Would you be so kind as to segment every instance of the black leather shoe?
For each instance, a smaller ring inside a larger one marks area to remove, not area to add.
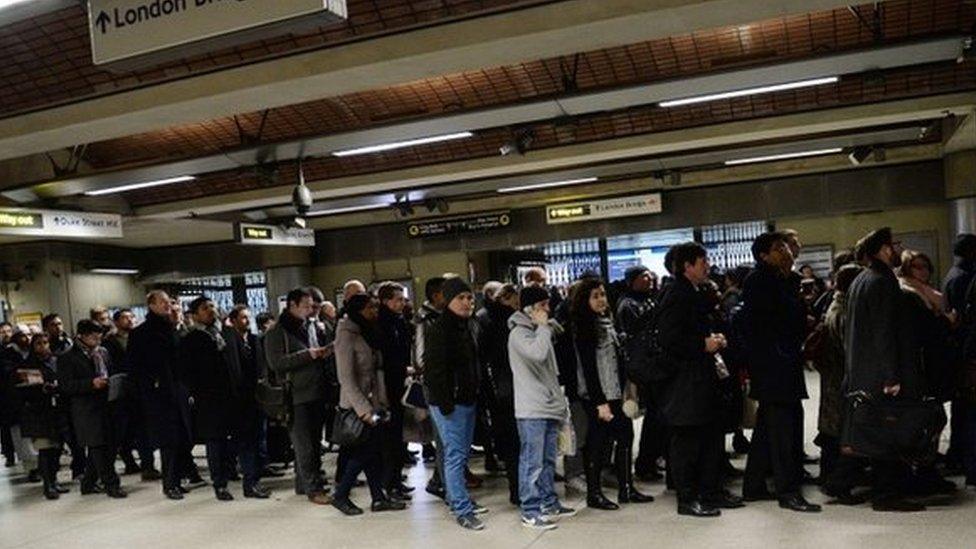
[[[717,517],[721,515],[721,511],[719,509],[703,503],[700,501],[696,500],[691,502],[679,503],[677,509],[677,513],[680,515],[698,517]]]
[[[918,512],[923,511],[927,508],[922,504],[915,502],[897,498],[883,498],[875,500],[872,504],[872,510],[880,512]]]
[[[855,495],[851,493],[849,489],[838,489],[827,486],[823,486],[821,489],[822,493],[833,499],[827,503],[830,504],[853,506],[865,503],[868,499],[863,495]]]
[[[767,491],[749,492],[743,490],[743,501],[748,502],[771,501],[775,501],[778,499],[775,494]]]
[[[87,495],[98,494],[103,492],[103,490],[100,486],[96,485],[82,485],[80,492],[82,496]]]
[[[794,511],[808,513],[816,513],[821,512],[822,509],[820,505],[809,503],[801,494],[794,494],[790,496],[779,500],[779,506],[782,508]]]
[[[371,507],[371,512],[398,511],[405,510],[407,506],[403,501],[389,500],[381,500],[372,502]]]
[[[745,506],[743,499],[728,492],[724,492],[716,495],[704,498],[704,504],[720,509],[734,509],[741,508]]]
[[[245,498],[264,499],[268,499],[270,496],[270,491],[266,488],[259,485],[249,487],[245,487],[243,492]]]
[[[640,493],[633,485],[619,490],[618,495],[618,503],[649,503],[654,501],[654,497],[652,496]]]
[[[184,494],[182,490],[178,488],[174,488],[170,489],[164,490],[164,494],[168,499],[173,500],[180,500],[184,499]]]
[[[215,495],[217,500],[222,501],[232,501],[234,498],[232,494],[230,493],[226,487],[221,488],[215,488]]]
[[[619,505],[610,500],[601,494],[594,496],[587,496],[587,507],[595,509],[611,511],[618,510],[620,509]]]
[[[334,507],[347,516],[354,516],[363,514],[363,510],[351,502],[347,497],[343,499],[334,499],[331,504]]]
[[[126,491],[120,487],[116,487],[112,488],[106,490],[105,492],[108,497],[114,499],[123,499],[129,497]]]
[[[415,487],[409,486],[401,482],[398,487],[399,490],[404,493],[409,494],[413,493],[415,491]]]
[[[446,490],[441,486],[435,485],[431,485],[430,483],[426,486],[425,491],[430,494],[443,500],[446,496]]]
[[[52,487],[46,487],[44,490],[44,495],[46,499],[51,500],[56,500],[60,498],[60,492],[56,489]]]
[[[162,476],[160,472],[154,468],[150,468],[142,470],[141,475],[141,480],[145,482],[156,481],[161,480]]]
[[[406,493],[401,490],[397,488],[393,488],[386,493],[391,500],[408,502],[412,500],[412,496],[408,493]]]

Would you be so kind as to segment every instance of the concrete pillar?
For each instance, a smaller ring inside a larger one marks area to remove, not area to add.
[[[312,276],[311,267],[307,266],[287,266],[283,267],[274,267],[266,270],[266,279],[269,304],[269,311],[275,314],[280,313],[278,305],[279,299],[285,296],[291,290],[297,287],[306,286],[312,283]]]

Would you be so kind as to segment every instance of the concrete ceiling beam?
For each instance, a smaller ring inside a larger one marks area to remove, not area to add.
[[[0,119],[0,161],[82,143],[91,143],[244,112],[250,112],[403,83],[429,77],[635,43],[664,36],[729,25],[739,25],[780,16],[834,8],[846,5],[836,0],[660,0],[637,2],[631,0],[572,0],[462,20],[206,74]]]

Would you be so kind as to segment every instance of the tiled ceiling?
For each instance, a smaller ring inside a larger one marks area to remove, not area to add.
[[[347,0],[349,17],[346,22],[324,26],[312,32],[285,35],[189,58],[140,71],[118,74],[99,69],[92,64],[88,33],[87,13],[80,3],[76,6],[16,22],[0,28],[0,116],[8,116],[18,112],[120,91],[305,50],[330,46],[353,39],[360,39],[442,22],[451,19],[481,15],[496,10],[536,4],[547,0]]]
[[[873,32],[874,5],[779,18],[742,26],[722,28],[570,56],[437,77],[384,89],[367,91],[269,110],[261,138],[270,142],[348,131],[414,118],[427,117],[559,95],[567,92],[563,76],[575,73],[575,85],[581,92],[645,83],[716,71],[792,60],[926,37],[966,32],[976,20],[974,5],[962,0],[898,0],[879,4],[880,37]],[[88,158],[94,167],[103,168],[218,153],[241,145],[238,123],[249,134],[256,134],[265,113],[249,113],[216,119],[89,145]]]
[[[573,93],[613,88],[730,69],[764,65],[930,37],[969,33],[976,21],[976,6],[968,0],[894,0],[885,2],[793,16],[663,38],[632,45],[451,75],[268,110],[261,139],[272,142],[354,130],[396,122]],[[91,68],[83,28],[72,22],[83,11],[67,10],[21,23],[21,39],[10,38],[10,28],[0,28],[0,49],[16,42],[15,60],[0,58],[0,80],[13,75],[13,86],[0,86],[0,115],[66,97],[117,90],[266,56],[276,51],[314,46],[452,17],[527,4],[519,1],[463,1],[349,0],[351,19],[345,26],[322,28],[320,33],[302,38],[290,36],[154,70],[120,77]],[[536,149],[719,123],[963,90],[976,90],[975,64],[952,62],[886,71],[880,75],[850,75],[834,85],[669,109],[648,106],[582,117],[568,123],[534,124]],[[86,158],[95,169],[108,169],[126,165],[162,162],[217,153],[242,145],[238,126],[255,135],[265,113],[245,113],[235,117],[221,118],[88,145]],[[309,159],[306,164],[308,178],[318,180],[498,155],[498,147],[510,136],[507,127],[481,131],[471,139],[359,157]],[[123,194],[131,205],[140,206],[293,183],[297,179],[294,162],[282,163],[275,177],[258,176],[252,167],[204,175],[190,183],[144,189]],[[73,31],[83,40],[84,55],[49,49],[70,39]],[[39,68],[43,59],[68,65]],[[48,49],[38,48],[35,40],[46,41]],[[9,107],[7,98],[20,104]]]
[[[976,90],[976,72],[972,63],[956,64],[951,63],[888,71],[880,78],[876,75],[849,77],[834,85],[742,98],[668,109],[645,107],[605,113],[579,118],[571,125],[539,124],[530,126],[536,135],[532,150],[719,123],[900,99],[964,90]],[[305,163],[306,177],[312,181],[456,161],[497,156],[499,147],[511,136],[506,128],[478,132],[474,138],[362,156],[341,158],[328,157],[308,159]],[[156,187],[123,193],[132,206],[141,206],[269,187],[294,184],[297,180],[296,164],[290,162],[281,164],[275,178],[258,177],[251,168],[207,174],[192,182],[169,186]]]

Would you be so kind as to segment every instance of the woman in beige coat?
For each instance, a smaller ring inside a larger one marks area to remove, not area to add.
[[[346,302],[346,316],[338,322],[335,343],[335,353],[338,377],[340,385],[340,408],[353,410],[364,424],[364,433],[360,441],[352,447],[344,446],[340,448],[340,460],[345,463],[333,497],[333,506],[346,515],[358,515],[364,512],[349,499],[349,494],[359,474],[365,471],[372,498],[371,510],[375,512],[406,509],[405,502],[389,500],[382,488],[381,440],[379,430],[385,428],[387,401],[375,324],[378,317],[378,304],[368,294],[356,294]]]

